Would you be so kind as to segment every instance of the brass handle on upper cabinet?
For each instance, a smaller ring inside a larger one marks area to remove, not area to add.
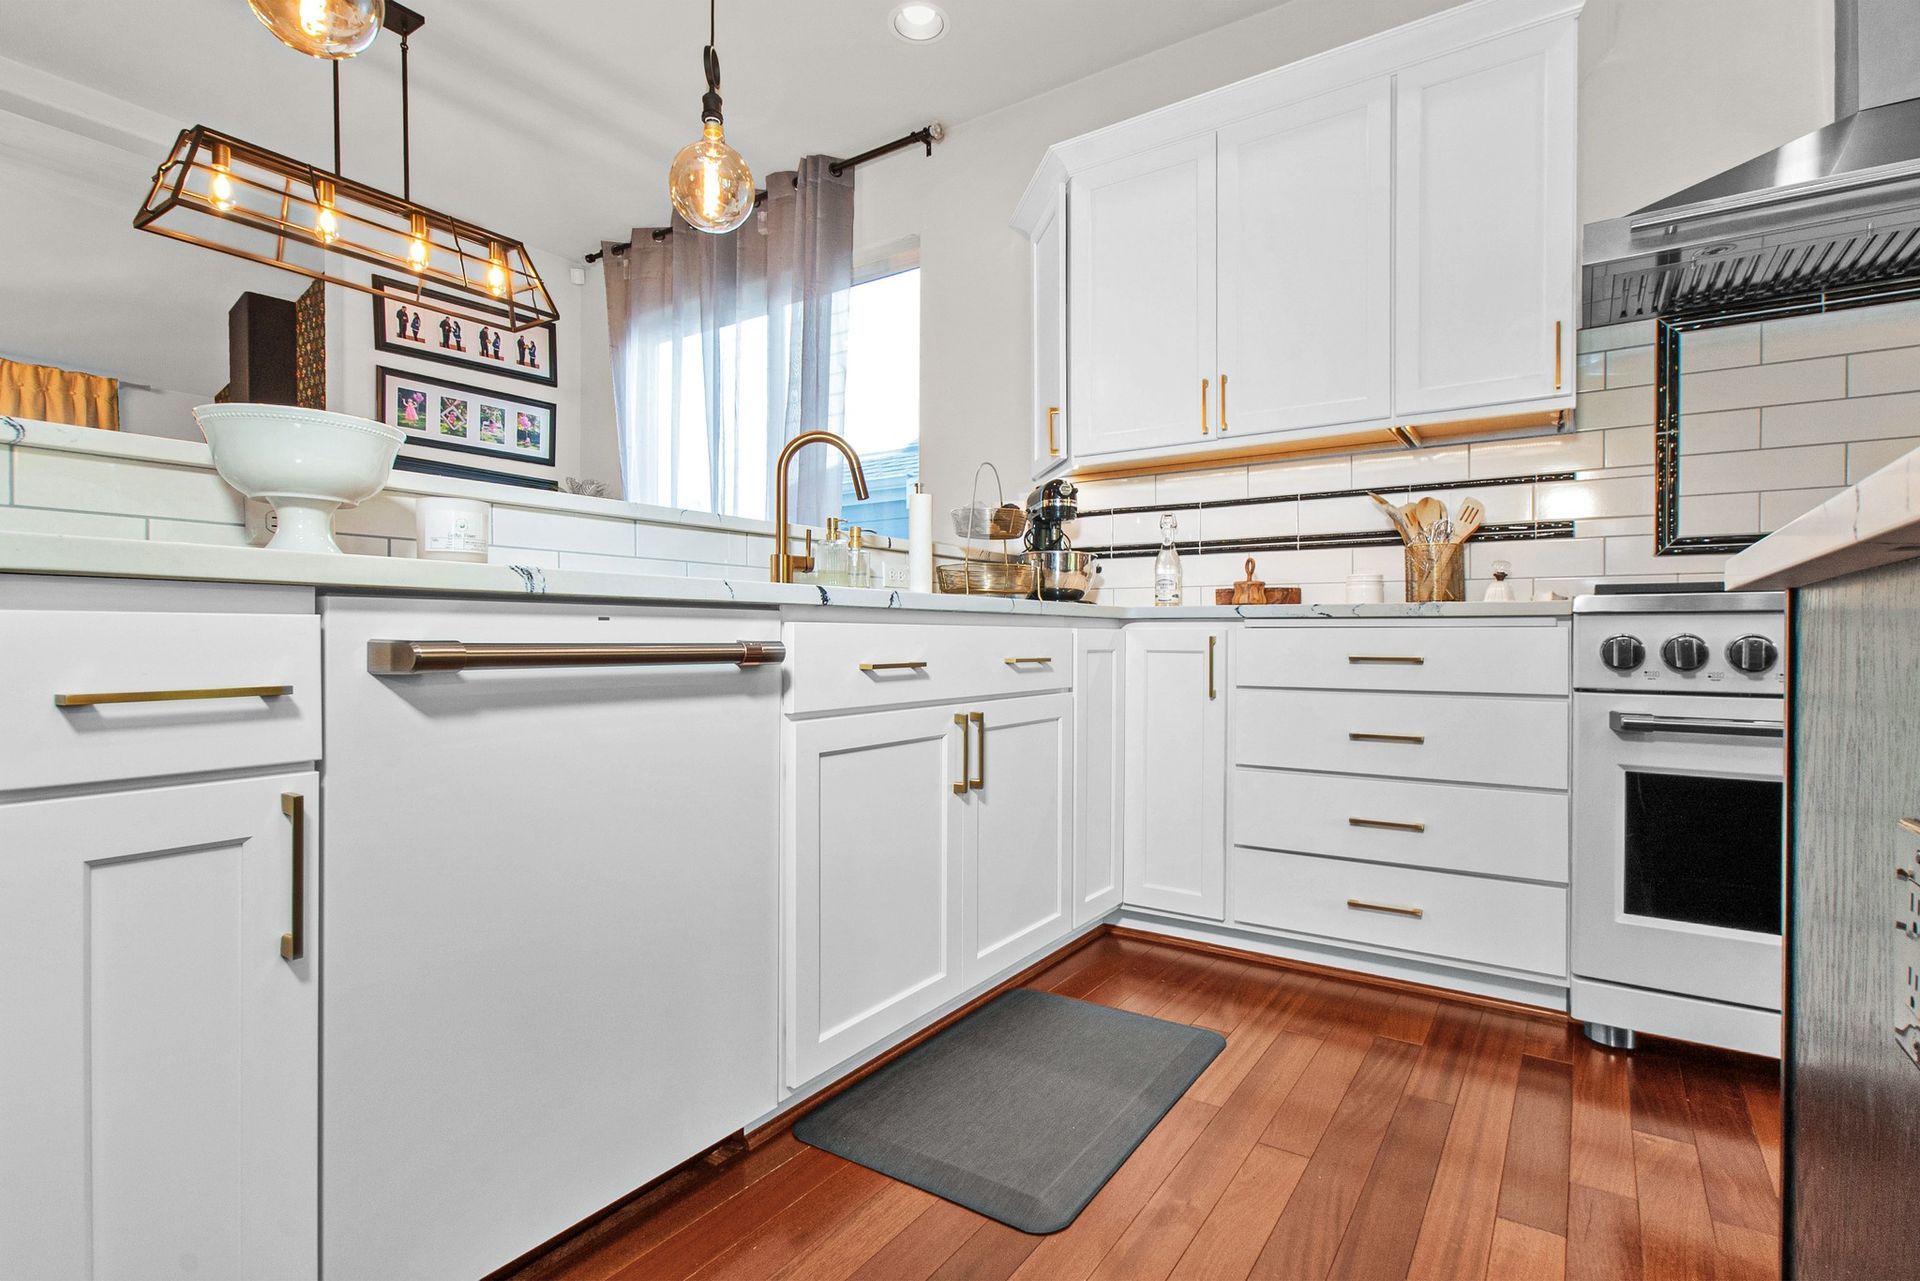
[[[963,795],[969,790],[971,766],[971,744],[968,731],[968,719],[964,713],[954,713],[953,722],[961,729],[962,759],[960,778],[951,785],[954,794]]]
[[[1350,910],[1367,911],[1396,915],[1419,919],[1424,917],[1424,909],[1419,907],[1391,905],[1353,899],[1348,899],[1345,904]]]
[[[57,708],[72,708],[113,704],[177,701],[189,701],[258,698],[266,699],[292,696],[293,687],[288,685],[253,686],[100,693],[58,694],[53,697]]]
[[[1554,389],[1561,389],[1563,382],[1563,354],[1562,349],[1563,321],[1556,321],[1554,325],[1554,366],[1555,370]]]
[[[969,712],[967,718],[976,729],[977,743],[974,760],[975,775],[969,779],[969,787],[973,790],[982,790],[984,786],[985,762],[985,742],[984,715],[980,712]]]
[[[1425,742],[1425,735],[1363,732],[1349,732],[1348,739],[1355,742],[1398,743],[1419,745]]]
[[[1210,382],[1208,378],[1203,377],[1201,381],[1200,402],[1200,414],[1201,431],[1204,436],[1209,433],[1208,406],[1208,397]]]
[[[1426,826],[1423,822],[1415,822],[1384,820],[1351,817],[1347,820],[1351,827],[1368,828],[1419,833],[1424,833]]]
[[[1047,409],[1047,433],[1049,456],[1059,457],[1060,451],[1057,443],[1056,428],[1056,421],[1061,411],[1058,405]]]
[[[1215,659],[1217,640],[1217,636],[1208,636],[1208,697],[1210,701],[1217,698]]]
[[[305,856],[304,797],[296,793],[283,793],[281,799],[282,811],[291,821],[291,932],[281,935],[280,956],[290,961],[302,959],[304,952],[304,868]]]
[[[1223,373],[1219,377],[1219,425],[1221,433],[1225,434],[1229,429],[1228,418],[1228,376]]]

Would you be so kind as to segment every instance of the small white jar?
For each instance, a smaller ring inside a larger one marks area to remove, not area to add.
[[[1346,582],[1346,602],[1352,604],[1378,604],[1385,602],[1384,585],[1384,575],[1380,573],[1355,573],[1348,576]]]
[[[490,504],[477,500],[422,494],[415,499],[417,554],[420,558],[485,564],[490,538]]]

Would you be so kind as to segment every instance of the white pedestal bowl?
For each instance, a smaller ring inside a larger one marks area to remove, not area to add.
[[[337,508],[355,506],[378,493],[386,483],[404,434],[396,428],[346,414],[275,404],[213,404],[194,408],[193,414],[211,449],[214,466],[225,481],[247,497],[268,501],[277,514],[277,529],[267,549],[342,554],[332,535],[332,515]]]

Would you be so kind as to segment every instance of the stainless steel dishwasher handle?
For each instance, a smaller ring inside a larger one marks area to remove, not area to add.
[[[748,641],[696,644],[648,643],[465,643],[452,641],[369,640],[368,645],[368,672],[382,676],[402,676],[473,669],[612,666],[661,666],[731,664],[744,668],[784,663],[787,648],[778,641]]]
[[[1715,718],[1677,717],[1616,711],[1610,712],[1610,728],[1617,733],[1648,733],[1661,732],[1736,737],[1762,737],[1781,738],[1784,734],[1784,722]]]

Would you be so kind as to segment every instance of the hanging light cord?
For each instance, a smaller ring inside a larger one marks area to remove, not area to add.
[[[403,199],[411,201],[409,65],[410,32],[401,34],[401,82],[403,169]]]
[[[342,169],[341,91],[340,60],[333,60],[332,65],[334,172],[336,177],[341,175]]]

